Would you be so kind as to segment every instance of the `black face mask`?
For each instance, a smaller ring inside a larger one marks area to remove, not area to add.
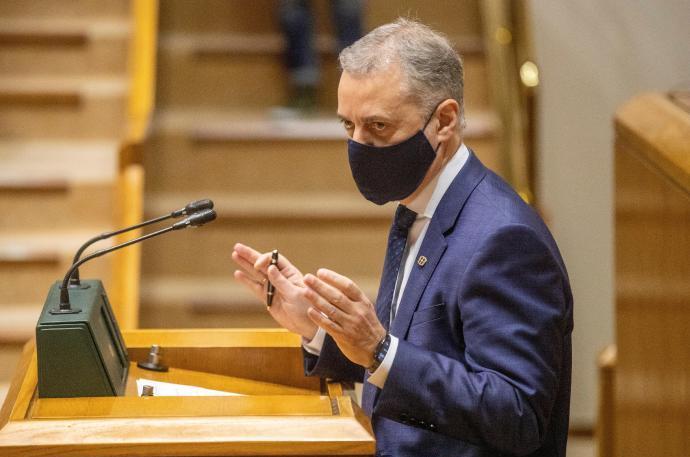
[[[421,183],[436,156],[436,152],[431,145],[423,132],[433,116],[435,109],[420,131],[405,141],[391,146],[379,147],[362,144],[350,139],[348,141],[348,155],[352,174],[359,190],[366,199],[378,205],[382,205],[388,202],[401,200],[412,194]]]

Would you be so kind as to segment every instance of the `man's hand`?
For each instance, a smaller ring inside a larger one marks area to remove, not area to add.
[[[316,276],[308,274],[304,277],[304,283],[308,286],[306,297],[313,306],[308,311],[308,315],[315,324],[322,328],[333,338],[344,355],[353,362],[368,368],[372,365],[374,352],[378,344],[386,334],[386,330],[379,321],[372,303],[352,280],[327,269],[319,269]]]
[[[234,272],[235,279],[247,287],[260,300],[265,303],[268,279],[274,285],[276,293],[271,306],[267,308],[272,317],[283,327],[310,340],[315,336],[318,327],[306,314],[312,303],[305,297],[309,289],[305,286],[302,273],[290,263],[288,259],[281,255],[277,266],[271,266],[271,252],[262,254],[248,246],[238,243],[233,248],[232,259],[241,269]]]

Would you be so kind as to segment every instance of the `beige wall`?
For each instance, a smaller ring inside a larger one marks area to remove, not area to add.
[[[532,0],[531,11],[537,60],[541,67],[540,146],[540,199],[568,266],[575,298],[575,326],[573,357],[573,388],[571,422],[577,426],[594,424],[596,393],[596,355],[605,345],[613,341],[613,218],[612,117],[616,107],[637,93],[649,90],[666,90],[676,87],[690,88],[690,0],[636,1],[627,0],[582,0],[572,1]]]

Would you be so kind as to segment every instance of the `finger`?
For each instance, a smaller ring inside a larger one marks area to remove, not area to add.
[[[232,256],[233,261],[251,278],[255,281],[260,281],[265,277],[260,273],[255,270],[253,264],[249,262],[236,251],[233,251]]]
[[[342,336],[343,328],[339,324],[325,316],[315,308],[308,308],[307,313],[308,317],[318,326],[326,331],[330,335],[335,338],[338,338]]]
[[[351,314],[353,311],[353,306],[351,301],[341,291],[330,285],[313,275],[307,274],[304,279],[305,284],[330,303],[336,306],[346,314]]]
[[[241,243],[236,243],[233,248],[233,251],[237,253],[241,257],[251,264],[252,264],[256,261],[260,254],[261,253],[252,248]]]
[[[244,272],[239,270],[235,270],[234,275],[235,279],[246,287],[260,299],[265,298],[265,294],[264,285],[258,282],[257,282]]]
[[[330,303],[315,291],[309,288],[308,287],[304,294],[314,308],[331,320],[337,323],[342,327],[343,327],[348,318],[341,310],[334,305]]]
[[[352,301],[369,301],[359,287],[349,278],[328,269],[322,268],[317,271],[317,277],[332,286],[339,290]]]

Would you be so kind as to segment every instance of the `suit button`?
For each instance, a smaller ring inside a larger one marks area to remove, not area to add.
[[[422,428],[426,428],[427,425],[425,421],[421,420],[418,423],[418,425]]]
[[[417,419],[413,417],[410,417],[409,420],[410,424],[415,425],[417,424]]]
[[[409,417],[407,414],[403,413],[401,413],[399,417],[401,423],[406,424],[408,423]]]
[[[432,431],[434,431],[436,429],[436,425],[432,423],[428,424],[428,429]]]

